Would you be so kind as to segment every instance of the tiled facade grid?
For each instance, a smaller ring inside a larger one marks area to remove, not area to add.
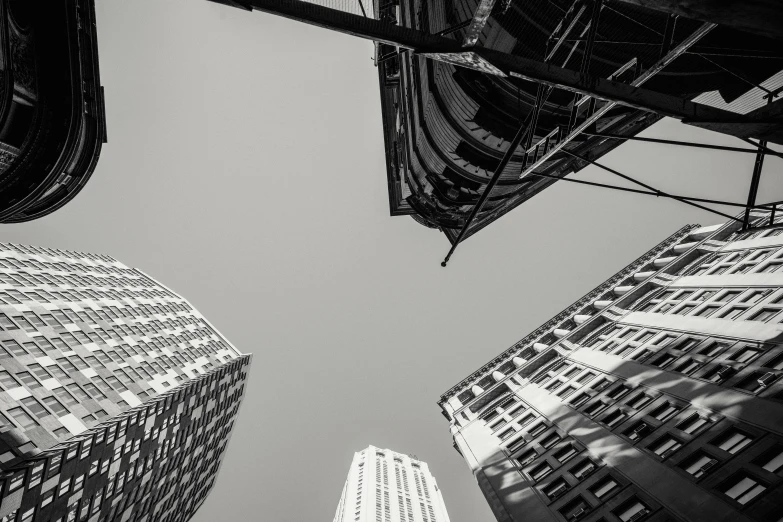
[[[0,244],[0,522],[99,522],[126,521],[185,522],[198,509],[214,483],[239,408],[251,356],[240,353],[184,299],[137,269],[130,268],[107,256],[19,245]]]
[[[233,427],[244,389],[250,357],[246,355],[128,410],[106,422],[95,426],[80,435],[47,450],[0,475],[3,501],[0,507],[0,522],[30,521],[65,522],[128,520],[174,522],[188,520],[205,499],[214,482]]]
[[[64,252],[36,247],[0,244],[0,414],[0,423],[14,431],[14,439],[0,435],[0,462],[5,463],[51,446],[64,437],[75,435],[107,416],[111,416],[236,358],[239,354],[206,320],[183,299],[139,271],[125,266],[107,256]]]
[[[783,367],[783,237],[779,228],[739,234],[735,222],[722,226],[683,229],[441,397],[440,405],[450,422],[456,448],[467,461],[498,520],[514,521],[526,519],[595,522],[676,521],[778,521],[783,515]],[[767,225],[770,216],[758,212],[753,219]]]

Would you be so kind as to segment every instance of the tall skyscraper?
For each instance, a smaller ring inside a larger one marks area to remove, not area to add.
[[[334,518],[334,522],[449,522],[447,511],[439,488],[427,465],[414,457],[370,446],[365,450],[355,453]]]
[[[646,521],[719,522],[779,521],[783,515],[783,315],[783,232],[780,228],[738,233],[739,223],[733,221],[725,225],[683,228],[445,393],[439,403],[450,422],[455,447],[466,460],[498,521],[561,521],[618,522]],[[753,213],[754,226],[763,227],[783,221],[780,210],[777,215]]]
[[[239,408],[251,355],[242,355],[184,299],[137,269],[132,269],[107,256],[27,246],[0,244],[0,475],[0,522],[54,522],[130,520],[185,521],[195,512],[214,483]]]

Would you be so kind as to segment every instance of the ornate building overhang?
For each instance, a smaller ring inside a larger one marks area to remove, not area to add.
[[[38,8],[28,0],[0,0],[0,160],[0,222],[10,223],[27,221],[49,214],[71,200],[88,181],[96,165],[106,133],[103,89],[100,84],[94,0],[64,0],[47,5],[45,9]]]

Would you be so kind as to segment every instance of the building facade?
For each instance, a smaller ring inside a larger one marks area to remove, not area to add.
[[[107,256],[0,243],[0,522],[34,521],[53,522],[135,520],[175,522],[188,520],[212,488],[229,439],[242,397],[251,356],[240,353],[184,299],[137,269],[132,269]]]
[[[455,447],[467,462],[498,521],[664,522],[777,521],[783,517],[783,302],[783,229],[738,233],[739,223],[731,222],[722,226],[686,226],[444,394],[438,402],[450,423]],[[756,213],[752,218],[758,227],[783,221],[779,216]]]
[[[424,226],[440,229],[453,243],[520,129],[531,123],[533,131],[517,147],[487,201],[467,230],[467,238],[569,174],[577,172],[624,142],[617,137],[634,136],[660,119],[656,114],[619,105],[606,104],[562,90],[547,91],[538,83],[458,65],[381,43],[376,48],[391,215],[409,215]],[[757,98],[736,110],[731,104],[752,88],[726,71],[742,69],[761,83],[782,70],[764,59],[711,54],[716,48],[774,49],[777,41],[745,34],[723,26],[704,31],[704,23],[679,17],[673,27],[668,14],[627,3],[572,0],[535,0],[521,4],[503,0],[375,0],[376,17],[387,22],[452,39],[467,47],[473,45],[636,85],[721,108],[746,112],[766,104],[759,89]],[[594,22],[599,36],[585,63],[585,38]],[[677,34],[666,43],[667,26]]]
[[[427,465],[414,457],[370,446],[364,450],[355,454],[341,496],[333,522],[449,522],[448,516],[441,492]]]
[[[58,0],[41,9],[29,0],[0,0],[0,66],[2,70],[0,92],[0,223],[23,222],[47,215],[70,201],[88,181],[96,165],[106,134],[103,90],[100,84],[94,4],[94,0]]]

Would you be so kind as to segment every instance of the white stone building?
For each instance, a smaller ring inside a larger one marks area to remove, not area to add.
[[[439,403],[450,422],[455,447],[466,460],[498,521],[668,522],[775,521],[783,519],[783,346],[783,230],[774,227],[751,233],[737,233],[737,222],[722,226],[686,226],[444,394]],[[756,226],[769,223],[770,215],[755,214]]]
[[[365,450],[355,453],[335,515],[334,522],[450,522],[441,492],[426,463],[419,461],[417,458],[372,446]]]

